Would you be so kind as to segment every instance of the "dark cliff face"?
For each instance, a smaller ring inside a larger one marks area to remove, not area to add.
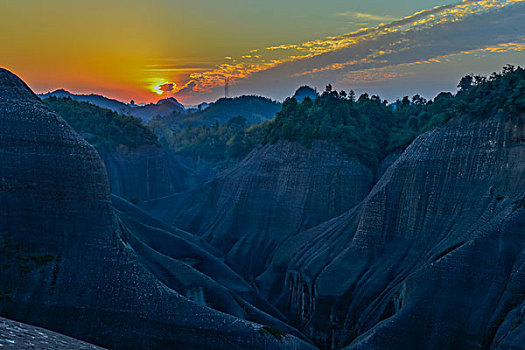
[[[120,219],[113,210],[106,171],[96,151],[82,139],[58,116],[45,107],[22,81],[8,71],[0,69],[0,266],[0,315],[38,325],[107,347],[123,349],[159,348],[215,349],[276,348],[310,348],[307,344],[291,336],[276,337],[259,325],[214,310],[182,296],[170,282],[162,278],[154,263],[158,255],[147,251],[160,242],[175,241],[177,237],[161,240],[167,233],[160,230],[148,242],[145,230],[133,232],[133,223],[124,216]],[[224,291],[222,295],[238,295],[243,284],[239,281],[233,292]],[[222,282],[236,280],[232,273],[223,272]],[[239,303],[251,297],[248,289]],[[265,313],[271,325],[278,321]],[[256,309],[252,318],[263,319]],[[170,267],[164,276],[169,279]]]
[[[78,350],[104,350],[101,348],[57,333],[45,329],[24,324],[0,317],[0,348],[14,350],[33,349],[38,350],[42,349],[67,350],[75,349]]]
[[[365,197],[372,185],[373,176],[368,169],[356,162],[348,160],[337,148],[326,143],[316,142],[310,150],[296,143],[282,141],[275,144],[262,147],[254,151],[238,164],[220,174],[213,180],[197,190],[147,203],[142,207],[159,218],[200,236],[225,253],[227,263],[250,280],[263,271],[276,245],[287,237],[334,217],[353,207]]]
[[[348,345],[348,349],[510,349],[525,349],[523,320],[525,285],[525,128],[501,113],[496,113],[489,119],[463,117],[454,119],[444,127],[419,136],[386,172],[359,206],[335,219],[292,237],[278,247],[271,265],[257,281],[262,293],[285,313],[292,322],[324,349]]]
[[[148,145],[132,150],[122,146],[112,153],[102,152],[101,155],[107,170],[112,193],[129,200],[138,201],[151,200],[195,188],[205,182],[205,176],[186,166],[178,159],[163,149],[156,146]]]

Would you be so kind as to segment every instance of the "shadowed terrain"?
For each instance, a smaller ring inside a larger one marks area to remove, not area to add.
[[[241,316],[268,320],[264,326],[207,307],[197,291],[191,299],[180,294],[170,269],[177,261],[169,255],[151,252],[140,239],[141,230],[134,232],[125,218],[120,219],[112,205],[106,171],[95,149],[76,134],[64,120],[44,106],[26,85],[10,72],[2,69],[0,73],[0,118],[2,125],[0,132],[0,246],[1,286],[0,315],[37,325],[107,347],[125,349],[180,347],[185,349],[280,348],[312,348],[308,344],[286,333],[293,330],[286,327],[275,336],[273,324],[280,324],[276,319],[251,307],[240,297],[236,304],[228,304]],[[196,261],[183,264],[190,272],[177,278],[189,282],[199,274],[191,266],[207,256],[201,248],[195,247],[196,252],[185,250]],[[250,294],[249,286],[237,287],[233,283],[229,286],[245,294]],[[236,276],[228,272],[220,279],[225,283]],[[155,264],[159,259],[166,263],[160,270]],[[215,264],[214,269],[220,274],[221,264]],[[154,246],[155,236],[151,235],[149,245]],[[217,295],[229,294],[223,288]],[[167,234],[159,230],[156,238]]]
[[[194,190],[181,176],[179,185],[190,190],[162,197],[162,191],[138,206],[110,193],[108,178],[120,167],[112,183],[119,184],[121,179],[140,188],[148,174],[134,178],[144,167],[133,161],[106,162],[107,170],[95,149],[70,128],[62,118],[44,105],[18,77],[0,69],[0,267],[0,314],[109,348],[130,349],[314,349],[314,345],[321,349],[525,349],[525,83],[525,70],[505,67],[503,74],[461,80],[458,95],[442,94],[430,103],[420,98],[398,101],[395,109],[375,97],[360,97],[358,101],[328,90],[317,100],[287,100],[278,116],[258,131],[270,133],[271,141],[257,147],[243,159]],[[323,123],[318,107],[324,105],[330,113],[330,123]],[[339,130],[348,130],[347,139],[337,138]],[[360,134],[359,124],[369,129]],[[124,149],[111,152],[114,158]],[[61,338],[51,340],[61,346]]]

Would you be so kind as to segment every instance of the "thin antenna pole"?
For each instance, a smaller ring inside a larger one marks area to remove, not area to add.
[[[229,79],[227,76],[225,79],[225,98],[228,98],[229,94]]]

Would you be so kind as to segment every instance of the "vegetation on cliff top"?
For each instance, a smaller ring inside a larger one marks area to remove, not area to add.
[[[497,110],[503,110],[514,116],[524,115],[525,109],[525,69],[506,66],[501,73],[494,73],[488,77],[468,75],[461,79],[457,95],[445,91],[429,102],[420,96],[406,97],[391,104],[377,96],[364,94],[357,98],[353,92],[336,91],[329,85],[317,99],[306,97],[301,103],[294,98],[287,99],[274,119],[252,126],[258,115],[272,115],[280,105],[268,99],[251,96],[245,96],[233,99],[221,99],[205,110],[185,116],[155,119],[149,125],[159,137],[161,143],[176,153],[216,161],[243,157],[260,144],[273,143],[281,139],[299,142],[309,147],[314,140],[322,140],[339,146],[344,153],[374,170],[382,159],[390,153],[403,149],[416,137],[426,131],[443,124],[454,115],[467,114],[477,117],[487,116]],[[61,115],[80,133],[98,148],[110,150],[121,144],[134,148],[144,144],[157,144],[157,137],[137,119],[125,116],[85,103],[51,97],[43,101]]]
[[[418,95],[414,96],[411,101],[407,97],[391,106],[377,96],[361,95],[357,100],[352,90],[348,95],[345,91],[337,92],[329,85],[324,93],[315,100],[307,98],[301,103],[294,99],[288,99],[284,102],[283,107],[274,120],[268,125],[263,142],[273,143],[281,139],[300,142],[308,147],[316,140],[322,140],[339,146],[345,154],[374,169],[388,153],[405,146],[416,136],[435,125],[441,125],[447,118],[440,114],[442,108],[431,108],[432,104]],[[444,94],[437,97],[438,106],[442,105],[443,100],[447,100],[450,95]]]
[[[232,158],[241,158],[248,154],[249,152],[262,143],[264,135],[265,127],[268,122],[255,125],[250,125],[244,116],[240,116],[230,118],[228,122],[224,124],[216,123],[210,126],[201,125],[195,127],[189,126],[177,132],[166,132],[162,134],[161,142],[178,154],[196,157],[201,157],[213,161],[220,161]]]
[[[462,78],[458,86],[459,90],[455,96],[450,93],[441,93],[433,100],[428,101],[417,94],[410,100],[407,96],[391,105],[376,96],[361,95],[357,100],[352,90],[348,95],[345,91],[338,92],[327,86],[326,91],[316,100],[306,99],[301,103],[294,99],[287,99],[277,117],[268,124],[263,142],[275,142],[281,139],[300,142],[308,147],[315,140],[324,140],[338,146],[349,156],[374,169],[385,156],[393,151],[405,148],[418,135],[430,129],[443,124],[454,115],[467,114],[478,117],[486,116],[496,110],[503,109],[511,115],[521,115],[525,110],[525,69],[506,66],[501,73],[494,73],[489,77],[475,76],[469,75]]]
[[[456,102],[455,106],[460,113],[467,113],[476,116],[487,116],[496,110],[503,110],[508,113],[517,117],[521,114],[525,113],[525,69],[508,65],[503,68],[502,73],[494,73],[488,77],[475,75],[468,75],[462,78],[458,86],[459,90],[456,96]]]
[[[48,107],[56,112],[61,116],[80,134],[100,151],[112,151],[122,144],[132,149],[137,148],[143,145],[158,145],[157,137],[150,129],[143,125],[140,119],[129,116],[122,115],[107,109],[101,108],[86,102],[81,102],[75,101],[70,98],[57,98],[52,96],[42,100]]]

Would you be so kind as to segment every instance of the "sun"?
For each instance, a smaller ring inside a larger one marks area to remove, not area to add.
[[[161,89],[161,85],[163,84],[157,84],[159,85],[155,85],[152,87],[152,91],[159,95],[161,95],[165,92]]]
[[[154,83],[150,86],[150,90],[155,93],[159,95],[161,95],[167,92],[169,92],[173,91],[176,87],[176,83],[168,81],[169,80],[163,79],[155,79],[155,83]]]

